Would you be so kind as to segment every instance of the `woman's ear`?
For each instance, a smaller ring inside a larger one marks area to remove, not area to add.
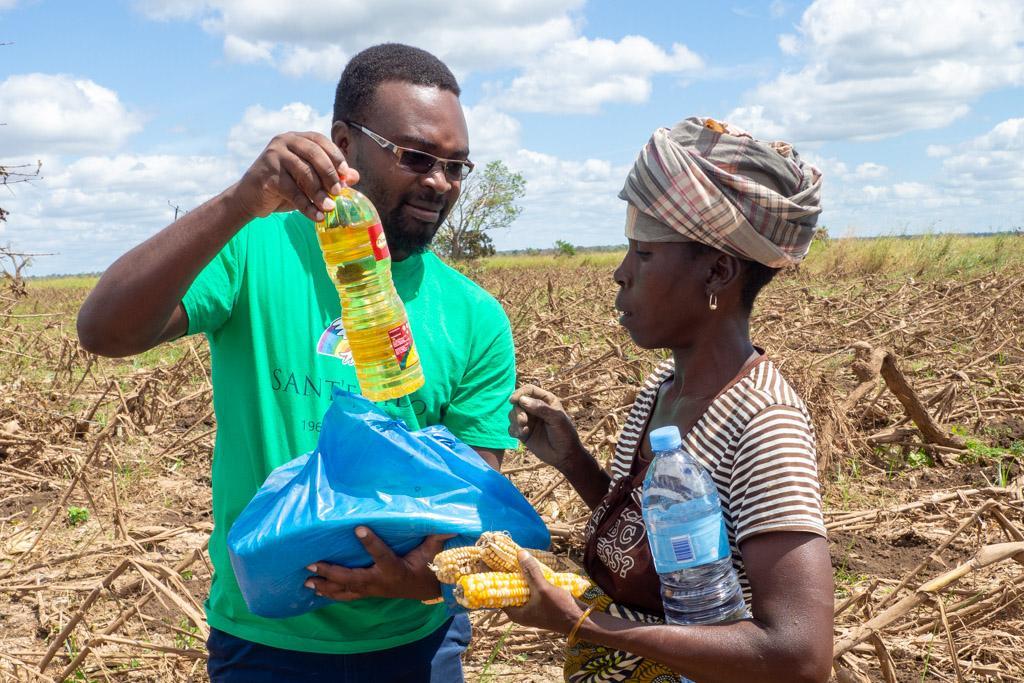
[[[742,270],[740,259],[731,255],[719,252],[710,264],[707,285],[709,292],[720,292],[727,289],[739,280]]]

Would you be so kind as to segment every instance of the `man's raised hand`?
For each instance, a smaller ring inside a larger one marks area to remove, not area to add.
[[[252,218],[263,217],[275,212],[298,210],[313,221],[322,220],[324,212],[334,207],[330,196],[340,193],[342,184],[355,184],[359,179],[358,172],[349,167],[341,150],[326,136],[313,132],[287,132],[274,137],[241,178],[228,192],[244,213]]]

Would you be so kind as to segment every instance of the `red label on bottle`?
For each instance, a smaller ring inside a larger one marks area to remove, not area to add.
[[[381,223],[377,223],[368,228],[369,240],[371,244],[375,258],[378,261],[390,258],[389,248],[382,227]]]
[[[413,340],[410,328],[407,322],[395,328],[387,330],[396,359],[403,370],[417,357],[413,349]]]

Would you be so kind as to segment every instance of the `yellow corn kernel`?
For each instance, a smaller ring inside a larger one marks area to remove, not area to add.
[[[525,578],[522,574],[514,572],[485,572],[461,576],[453,593],[459,604],[468,609],[513,607],[525,604],[529,598],[529,587]],[[592,585],[588,579],[572,573],[552,573],[545,578],[555,585],[570,592],[575,597],[579,597]]]
[[[487,569],[482,561],[483,549],[477,546],[451,548],[441,552],[436,555],[429,566],[441,583],[454,584],[462,575],[478,573]]]
[[[482,559],[491,570],[501,572],[519,572],[518,552],[523,549],[506,532],[484,532],[476,544],[483,549]],[[540,562],[546,575],[554,571],[551,567],[558,567],[562,564],[555,555],[547,551],[535,549],[524,549]]]
[[[484,532],[476,543],[483,551],[482,558],[491,570],[498,572],[519,572],[519,566],[517,554],[521,548],[506,532]]]
[[[549,568],[555,571],[562,571],[566,569],[565,564],[558,556],[551,552],[544,550],[530,548],[526,548],[527,552],[541,563],[545,568]]]

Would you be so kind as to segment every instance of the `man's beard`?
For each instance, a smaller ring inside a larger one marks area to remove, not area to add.
[[[411,255],[424,252],[432,241],[438,229],[446,217],[447,212],[440,216],[438,222],[432,226],[427,227],[422,223],[408,219],[402,212],[402,205],[401,203],[387,215],[382,222],[382,227],[390,250]]]

